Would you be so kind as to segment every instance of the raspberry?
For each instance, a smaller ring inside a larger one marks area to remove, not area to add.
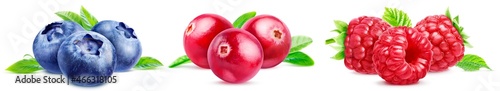
[[[376,74],[376,73],[373,66],[372,57],[372,50],[374,42],[378,40],[378,38],[386,29],[390,27],[390,25],[381,19],[376,17],[362,16],[361,16],[350,21],[347,28],[347,36],[346,36],[344,44],[345,48],[345,54],[344,63],[347,68],[351,70],[355,70],[357,72],[367,74]]]
[[[430,72],[438,72],[447,70],[448,68],[456,65],[458,61],[462,59],[464,55],[464,43],[466,44],[468,43],[464,40],[468,37],[461,32],[463,28],[458,25],[458,17],[456,17],[456,21],[452,21],[449,15],[432,15],[433,16],[428,16],[424,19],[417,23],[415,27],[419,32],[423,33],[426,38],[431,42],[434,47],[432,50],[434,54],[433,56],[433,60],[431,63]],[[449,12],[447,9],[447,14],[449,14]]]
[[[380,77],[384,79],[388,83],[401,85],[417,83],[421,79],[425,77],[429,68],[431,60],[433,55],[432,48],[433,47],[429,40],[426,39],[423,34],[422,34],[415,29],[410,27],[404,26],[397,26],[399,27],[390,28],[380,36],[379,40],[375,44],[373,48],[373,56],[374,66],[376,71]]]

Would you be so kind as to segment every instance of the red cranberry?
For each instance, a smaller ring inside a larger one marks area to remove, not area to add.
[[[218,77],[224,81],[231,83],[240,83],[248,81],[256,75],[260,69],[263,63],[263,51],[261,45],[255,36],[248,32],[241,29],[232,28],[225,30],[216,36],[211,43],[208,52],[208,62],[213,73]]]
[[[264,53],[264,59],[262,68],[270,68],[274,67],[279,64],[285,59],[288,54],[290,50],[291,44],[291,35],[286,25],[279,19],[278,18],[271,15],[259,15],[249,20],[243,25],[242,29],[246,30],[253,34],[259,40],[262,45]]]
[[[207,60],[207,51],[210,43],[215,36],[222,31],[229,28],[232,28],[232,24],[228,20],[223,17],[219,15],[213,14],[202,14],[193,19],[189,24],[184,33],[184,49],[187,55],[194,64],[202,68],[209,68],[209,66]]]

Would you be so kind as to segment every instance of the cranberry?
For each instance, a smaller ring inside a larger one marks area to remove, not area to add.
[[[263,51],[261,45],[255,36],[248,32],[241,29],[232,28],[225,30],[216,36],[211,43],[208,52],[208,62],[213,73],[218,77],[224,81],[231,83],[240,83],[248,81],[256,75],[260,69],[263,63]]]
[[[270,68],[274,67],[282,62],[286,57],[290,50],[291,44],[291,35],[286,25],[279,19],[278,18],[271,15],[259,15],[249,20],[243,25],[242,29],[246,30],[253,34],[259,40],[262,45],[264,53],[264,59],[262,68]]]
[[[222,31],[229,28],[232,28],[232,24],[228,20],[223,17],[219,15],[213,14],[202,14],[193,19],[189,24],[184,33],[184,49],[187,55],[194,64],[202,68],[209,68],[209,66],[207,60],[207,51],[210,43],[215,36]]]

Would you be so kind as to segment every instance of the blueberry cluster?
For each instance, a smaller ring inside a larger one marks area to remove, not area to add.
[[[56,21],[45,26],[37,35],[33,43],[33,50],[35,58],[44,69],[50,73],[59,74],[63,74],[70,79],[75,77],[88,76],[102,77],[111,76],[115,72],[122,72],[130,70],[138,61],[142,53],[142,48],[139,40],[134,32],[134,29],[126,25],[125,23],[111,20],[104,20],[97,23],[90,31],[86,31],[82,26],[77,23],[70,21]],[[105,82],[82,83],[84,82],[70,82],[73,84],[80,86],[97,86],[102,84]]]

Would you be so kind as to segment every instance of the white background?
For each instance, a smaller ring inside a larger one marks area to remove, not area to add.
[[[255,11],[259,14],[271,14],[276,16],[288,25],[292,35],[306,35],[312,37],[314,41],[311,45],[303,50],[315,60],[316,64],[312,67],[298,67],[285,63],[271,69],[263,69],[251,80],[243,84],[228,84],[219,79],[208,69],[201,69],[192,64],[188,64],[172,69],[165,67],[150,71],[136,70],[128,72],[113,74],[119,77],[118,83],[89,88],[63,84],[18,84],[14,83],[16,75],[4,70],[0,70],[0,87],[5,90],[94,90],[119,91],[140,90],[183,91],[260,91],[277,90],[282,91],[319,90],[330,91],[334,90],[349,91],[429,91],[433,90],[442,91],[500,91],[500,74],[496,71],[483,70],[476,72],[465,72],[455,66],[448,71],[439,73],[430,73],[417,84],[405,86],[396,86],[385,84],[378,75],[362,75],[346,69],[342,61],[336,61],[329,58],[337,52],[323,43],[325,39],[335,36],[336,34],[328,31],[335,29],[333,20],[340,20],[347,21],[362,15],[381,16],[385,6],[400,8],[408,13],[415,24],[427,15],[444,14],[445,8],[450,7],[452,15],[460,15],[461,25],[465,27],[464,31],[470,35],[469,41],[474,45],[473,49],[466,49],[466,53],[478,54],[483,57],[493,70],[499,70],[500,64],[498,56],[500,52],[496,44],[498,37],[499,6],[496,0],[403,0],[285,0],[162,0],[155,1],[127,0],[89,0],[83,1],[23,0],[0,1],[0,47],[0,69],[5,69],[10,65],[22,58],[25,53],[32,54],[31,45],[36,34],[45,25],[54,21],[61,20],[53,13],[64,10],[79,12],[80,6],[85,6],[98,20],[112,20],[123,21],[135,29],[143,47],[143,56],[151,56],[157,58],[167,66],[178,57],[184,54],[182,43],[183,32],[188,23],[196,16],[203,13],[218,13],[233,22],[239,15],[249,11]],[[37,76],[58,76],[41,71],[33,74]]]

